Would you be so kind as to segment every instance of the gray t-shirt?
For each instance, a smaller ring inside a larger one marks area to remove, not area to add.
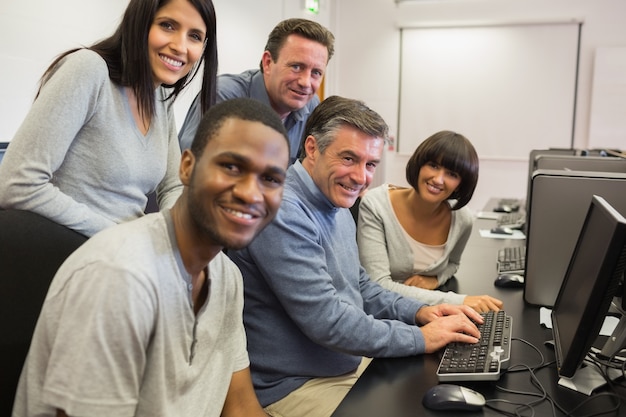
[[[21,377],[15,403],[14,416],[54,416],[56,408],[64,409],[69,416],[186,416],[220,416],[232,374],[249,366],[242,318],[243,294],[241,274],[234,264],[221,252],[209,264],[210,287],[208,300],[195,317],[192,307],[189,288],[190,278],[184,269],[174,235],[169,211],[147,215],[141,219],[110,228],[94,236],[69,257],[54,278],[45,301]]]

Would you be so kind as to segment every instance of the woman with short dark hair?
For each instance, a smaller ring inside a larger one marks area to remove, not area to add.
[[[462,135],[451,131],[441,131],[431,136],[419,145],[406,165],[406,178],[411,188],[385,184],[369,191],[363,196],[359,209],[357,236],[361,262],[373,280],[378,282],[384,287],[432,305],[442,303],[465,304],[479,311],[499,310],[503,302],[488,295],[470,296],[451,292],[433,291],[447,282],[458,270],[462,254],[472,230],[473,217],[466,205],[470,200],[477,184],[479,160],[476,152],[470,141]]]

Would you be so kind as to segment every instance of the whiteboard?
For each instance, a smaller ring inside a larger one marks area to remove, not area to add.
[[[596,50],[594,66],[593,86],[591,105],[589,142],[589,148],[610,148],[626,150],[626,47],[601,47]]]
[[[572,148],[577,75],[579,31],[579,23],[540,23],[532,24],[492,25],[482,26],[401,28],[401,49],[398,130],[398,151],[402,154],[411,154],[422,141],[439,130],[453,130],[465,135],[475,146],[481,159],[527,159],[531,150],[552,147]]]

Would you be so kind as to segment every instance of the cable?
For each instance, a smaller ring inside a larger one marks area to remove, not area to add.
[[[497,390],[511,394],[526,396],[537,397],[535,401],[521,403],[508,400],[498,399],[494,399],[486,401],[486,406],[491,409],[506,416],[517,416],[521,417],[523,411],[528,410],[531,412],[530,417],[535,416],[535,407],[545,401],[548,401],[551,407],[553,416],[557,416],[553,401],[549,397],[547,392],[535,375],[535,370],[546,367],[545,358],[540,350],[531,343],[523,339],[517,338],[512,338],[511,341],[517,341],[525,344],[533,349],[537,353],[540,358],[539,364],[532,367],[525,364],[517,364],[509,367],[505,372],[510,373],[520,372],[524,371],[528,372],[531,377],[531,384],[539,389],[540,393],[514,390],[508,389],[499,385],[495,385]],[[503,403],[509,405],[515,406],[512,412],[495,406],[494,403]]]
[[[567,416],[578,417],[587,417],[600,416],[615,413],[620,407],[622,396],[614,392],[607,392],[605,393],[597,393],[592,396],[588,397],[575,406],[574,408],[568,411],[563,407],[554,401],[555,406],[563,413]],[[585,405],[586,405],[603,397],[609,397],[617,400],[616,404],[611,408],[606,410],[594,412],[590,414],[575,416],[575,412]],[[611,379],[600,364],[597,362],[601,361],[593,355],[587,354],[588,362],[587,360],[588,366],[596,366],[609,386],[613,386]]]
[[[528,372],[531,384],[538,389],[538,392],[532,392],[513,390],[497,385],[495,386],[497,390],[507,393],[517,395],[536,397],[534,401],[524,403],[501,399],[493,399],[487,400],[485,406],[506,416],[517,417],[535,417],[535,407],[546,401],[550,404],[553,416],[557,416],[557,410],[564,415],[574,417],[590,417],[601,416],[614,413],[619,410],[622,400],[626,401],[625,397],[614,392],[597,393],[587,398],[568,411],[554,400],[540,382],[536,375],[537,371],[553,365],[555,361],[547,362],[541,351],[533,344],[523,339],[513,337],[510,341],[517,341],[525,344],[534,350],[540,358],[540,363],[532,367],[525,364],[518,364],[510,366],[504,373]],[[607,360],[598,359],[596,355],[588,355],[590,366],[597,366],[611,388],[616,386],[608,375],[607,368],[621,369],[622,375],[626,375],[626,361],[615,360],[616,354]],[[576,412],[586,405],[605,397],[616,400],[613,407],[588,414],[575,416]],[[511,411],[495,406],[497,402],[516,407]],[[527,409],[531,414],[527,416],[522,414]]]
[[[526,365],[515,365],[509,368],[506,372],[516,372],[519,370],[513,369],[517,366],[521,366],[524,368],[518,371],[523,371],[529,369],[533,370],[538,369],[545,366],[546,362],[545,363],[545,358],[541,351],[534,345],[530,342],[524,339],[518,338],[511,338],[512,341],[518,341],[523,343],[530,347],[538,354],[541,359],[539,365],[535,365],[534,367],[530,367]]]
[[[486,402],[485,407],[489,408],[495,411],[504,415],[515,417],[520,417],[522,416],[519,411],[520,408],[529,408],[532,414],[528,417],[533,417],[535,414],[534,408],[531,406],[522,403],[518,403],[503,399],[492,399],[487,401]],[[489,403],[499,402],[511,405],[518,406],[514,410],[514,412],[510,412],[496,407]]]

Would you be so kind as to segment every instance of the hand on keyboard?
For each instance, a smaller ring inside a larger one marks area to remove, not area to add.
[[[442,355],[437,373],[439,381],[498,380],[501,372],[508,367],[510,360],[512,325],[512,318],[502,310],[496,313],[492,311],[484,314],[485,319],[483,324],[479,326],[482,335],[479,343],[471,344],[452,343],[447,345]]]
[[[475,296],[471,296],[467,295],[463,300],[463,304],[468,306],[480,313],[491,311],[500,311],[503,307],[503,302],[500,300],[495,298],[488,295]]]
[[[421,327],[425,342],[425,353],[432,353],[437,351],[451,343],[460,343],[475,344],[479,342],[480,332],[474,323],[472,323],[464,316],[459,314],[445,317],[441,317]]]
[[[451,343],[455,342],[477,344],[480,337],[480,332],[475,323],[483,324],[483,320],[482,316],[472,309],[466,306],[461,306],[442,304],[441,305],[422,307],[416,315],[416,317],[420,323],[428,322],[421,327],[425,342],[425,352],[430,353],[434,352]]]
[[[440,317],[443,317],[451,315],[459,314],[467,316],[472,322],[479,323],[483,323],[483,316],[471,308],[465,305],[440,304],[436,305],[423,307],[416,313],[416,322],[419,324],[426,324]]]

